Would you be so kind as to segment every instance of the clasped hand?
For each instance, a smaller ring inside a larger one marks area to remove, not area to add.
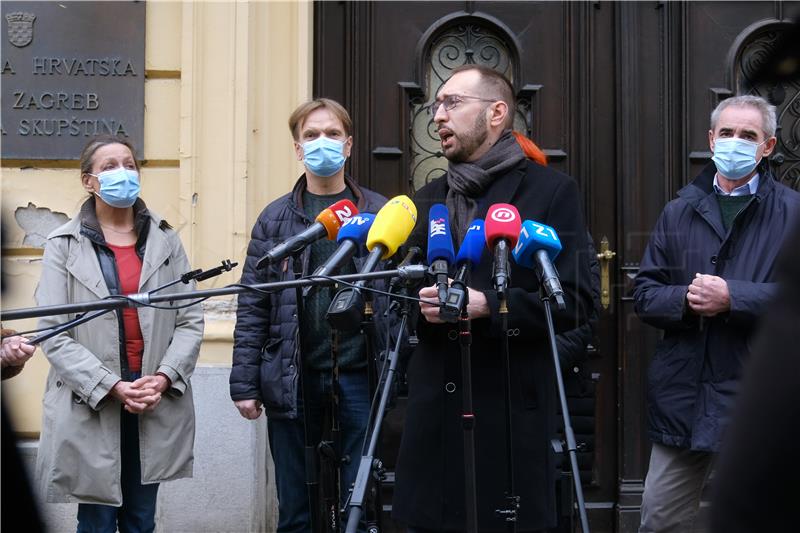
[[[124,381],[120,381],[115,384],[111,392],[114,397],[123,404],[125,410],[132,413],[140,413],[154,410],[161,401],[161,397],[168,387],[168,381],[165,376],[158,374],[144,376],[132,382]]]
[[[730,310],[730,296],[727,282],[723,279],[717,276],[697,273],[695,278],[688,287],[686,298],[688,305],[693,312],[701,316],[712,317],[716,315]]]

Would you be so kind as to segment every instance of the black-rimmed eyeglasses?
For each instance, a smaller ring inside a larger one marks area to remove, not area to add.
[[[432,117],[436,115],[440,106],[443,105],[445,110],[449,111],[453,109],[465,99],[470,99],[487,102],[494,102],[498,100],[494,99],[490,99],[467,95],[452,94],[444,97],[442,100],[436,100],[432,102],[428,108],[429,113]]]

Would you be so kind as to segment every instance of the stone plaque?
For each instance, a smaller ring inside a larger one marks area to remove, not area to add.
[[[92,2],[73,1],[45,2],[16,2],[3,0],[0,4],[4,29],[0,46],[1,124],[0,141],[3,159],[78,159],[82,148],[93,135],[108,133],[126,137],[137,147],[137,157],[143,156],[144,104],[145,3],[124,1]]]

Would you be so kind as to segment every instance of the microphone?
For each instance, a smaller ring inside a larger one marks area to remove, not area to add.
[[[494,204],[488,209],[485,225],[485,233],[487,246],[494,252],[494,260],[492,277],[494,286],[500,299],[504,301],[510,274],[508,266],[508,251],[516,245],[521,227],[520,214],[515,206],[508,204]]]
[[[518,242],[512,253],[517,264],[536,270],[543,288],[548,298],[554,299],[559,309],[564,310],[566,306],[561,285],[555,268],[552,263],[561,251],[562,247],[560,240],[552,227],[526,219],[522,225]]]
[[[375,215],[370,213],[362,213],[352,217],[344,222],[336,238],[339,245],[336,250],[325,263],[316,269],[312,276],[329,276],[357,253],[366,242],[368,233],[375,219]]]
[[[456,258],[457,272],[448,290],[444,305],[440,310],[440,317],[447,321],[456,321],[466,301],[467,289],[467,278],[469,271],[474,269],[479,263],[485,244],[484,219],[474,219],[468,228]]]
[[[374,270],[382,259],[386,259],[392,256],[407,239],[416,224],[417,216],[416,207],[409,197],[401,195],[390,199],[377,213],[367,236],[367,248],[369,252],[360,273],[368,273]],[[352,330],[357,328],[361,321],[364,305],[360,289],[366,283],[362,280],[356,283],[354,287],[343,289],[338,292],[332,300],[327,313],[327,318],[332,328],[340,330]]]
[[[444,204],[438,203],[431,206],[428,216],[429,226],[427,260],[432,272],[436,279],[440,303],[444,303],[447,297],[448,285],[448,272],[449,266],[454,260],[454,254],[449,222],[449,213],[447,208]]]
[[[378,259],[386,259],[392,256],[407,239],[416,224],[417,218],[417,210],[415,205],[407,195],[399,195],[388,201],[378,212],[374,222],[368,233],[367,242],[367,247],[371,255],[377,254],[377,249],[381,250],[382,254]]]
[[[324,237],[333,240],[337,237],[340,228],[345,221],[358,213],[358,210],[351,200],[343,199],[333,204],[319,213],[314,222],[305,230],[274,247],[258,260],[256,268],[264,268],[298,252],[310,244]]]

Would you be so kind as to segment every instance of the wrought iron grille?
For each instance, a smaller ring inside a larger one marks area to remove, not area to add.
[[[755,74],[767,59],[773,54],[787,24],[781,24],[766,27],[755,33],[746,41],[740,54],[736,72],[736,86],[739,90],[739,94],[749,94],[761,96],[770,101],[777,109],[777,144],[770,161],[780,181],[796,190],[800,190],[800,80],[777,83],[752,83]]]
[[[443,174],[447,167],[447,162],[442,153],[436,127],[428,111],[430,104],[441,87],[456,67],[466,64],[482,64],[503,73],[513,83],[514,57],[505,41],[491,29],[475,21],[455,25],[433,36],[430,46],[423,48],[429,51],[424,63],[426,65],[424,95],[409,95],[410,115],[409,139],[410,155],[410,173],[412,190],[417,190],[435,178]],[[520,98],[515,117],[515,128],[525,132],[529,131],[530,102]]]

